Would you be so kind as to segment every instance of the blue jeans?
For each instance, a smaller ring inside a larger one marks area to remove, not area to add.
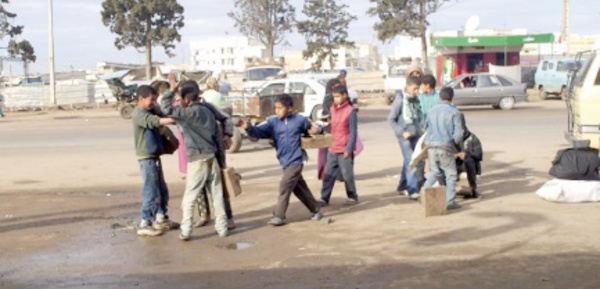
[[[456,194],[457,172],[456,163],[454,153],[446,150],[432,148],[428,148],[428,156],[430,163],[430,173],[425,184],[426,188],[432,187],[439,178],[445,178],[446,186],[446,195],[447,205],[451,205],[455,203]]]
[[[418,138],[412,138],[408,140],[400,137],[399,142],[402,152],[404,161],[403,164],[403,168],[401,176],[399,185],[397,190],[402,191],[406,190],[410,195],[420,192],[421,187],[424,181],[424,163],[418,164],[416,168],[412,170],[410,169],[409,165],[411,161],[413,152],[416,145],[418,141]]]
[[[161,163],[159,158],[154,158],[150,159],[138,160],[143,180],[143,184],[142,195],[143,199],[142,208],[142,219],[153,223],[157,214],[160,213],[166,216],[168,209],[169,194],[167,186],[165,182]]]

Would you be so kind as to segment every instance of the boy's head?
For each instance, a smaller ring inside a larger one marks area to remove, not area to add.
[[[414,97],[418,95],[419,89],[421,85],[421,79],[418,77],[413,76],[409,76],[406,80],[406,86],[405,90],[407,94],[408,97]]]
[[[332,93],[333,92],[333,88],[337,86],[341,85],[341,83],[340,79],[336,78],[335,78],[328,80],[326,87],[326,94]]]
[[[156,105],[158,96],[157,91],[152,87],[148,85],[143,85],[139,87],[138,86],[136,93],[138,97],[138,99],[137,106],[142,109],[147,110],[151,110]]]
[[[286,94],[277,97],[275,103],[275,111],[278,118],[286,118],[292,112],[294,104],[294,101],[292,97]]]
[[[201,91],[200,90],[198,85],[195,81],[191,80],[189,80],[184,82],[181,86],[180,90],[181,100],[181,106],[184,108],[189,107],[193,102],[197,102],[199,99]]]
[[[441,100],[447,102],[452,102],[454,95],[454,90],[450,87],[445,87],[441,89],[439,95]]]
[[[430,74],[428,74],[421,77],[421,92],[424,93],[431,93],[435,91],[436,84],[436,80],[434,76]]]
[[[337,105],[341,105],[348,101],[348,92],[346,86],[341,85],[335,87],[332,92],[334,100],[334,101]]]

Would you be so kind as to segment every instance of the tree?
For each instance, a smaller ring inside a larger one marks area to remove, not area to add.
[[[0,0],[0,39],[7,35],[13,38],[18,35],[22,34],[23,26],[13,25],[10,20],[14,19],[17,15],[6,10],[4,3],[5,4],[9,4],[10,0]]]
[[[228,16],[232,18],[235,22],[235,26],[240,32],[246,36],[255,38],[263,44],[267,50],[267,56],[270,62],[273,63],[275,46],[282,43],[286,32],[291,32],[295,21],[295,8],[289,4],[289,0],[235,0],[235,7],[237,11],[228,12]]]
[[[377,5],[369,9],[368,14],[372,16],[378,16],[380,21],[375,24],[374,29],[378,32],[378,37],[381,41],[388,42],[392,40],[398,35],[405,33],[413,37],[418,37],[421,39],[422,51],[422,59],[424,68],[428,68],[427,39],[426,31],[428,26],[427,17],[431,14],[435,13],[442,4],[449,0],[368,0]]]
[[[29,73],[29,62],[35,62],[37,58],[33,47],[29,41],[25,40],[18,42],[14,40],[9,41],[8,49],[9,55],[14,58],[20,59],[23,63],[24,73],[27,76]]]
[[[351,22],[357,18],[346,11],[349,5],[338,5],[335,0],[306,0],[302,11],[309,19],[297,23],[298,32],[304,36],[306,40],[307,49],[303,51],[303,56],[306,60],[316,55],[317,61],[315,64],[316,68],[320,69],[325,59],[329,58],[330,68],[333,69],[335,65],[335,61],[338,55],[333,51],[340,47],[354,47],[354,42],[347,41],[348,35],[348,27]]]
[[[146,53],[146,74],[149,81],[152,77],[152,48],[155,46],[162,46],[169,57],[175,56],[172,51],[175,47],[174,42],[181,42],[181,37],[179,31],[184,25],[183,7],[175,0],[105,0],[102,4],[102,8],[101,15],[103,24],[109,28],[111,32],[118,35],[114,44],[120,50],[128,46],[133,47],[141,53]]]

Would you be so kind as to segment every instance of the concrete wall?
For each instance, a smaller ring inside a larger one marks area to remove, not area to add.
[[[57,84],[56,91],[57,105],[65,105],[82,104],[112,102],[116,101],[106,83],[102,82],[73,84]],[[50,86],[23,86],[3,88],[0,91],[4,99],[3,105],[8,109],[16,109],[33,107],[40,108],[46,107],[50,105]]]

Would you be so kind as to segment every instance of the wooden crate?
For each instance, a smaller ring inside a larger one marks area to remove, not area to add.
[[[311,149],[326,148],[331,147],[332,143],[332,136],[330,135],[316,135],[318,136],[304,137],[302,139],[302,147],[305,149]]]
[[[230,167],[222,170],[223,182],[223,188],[230,197],[232,195],[236,197],[240,195],[241,195],[242,191],[240,183],[240,175],[236,174],[234,169]]]
[[[446,191],[446,187],[440,186],[441,187],[428,188],[422,189],[421,199],[421,203],[424,209],[425,213],[425,217],[445,215],[447,211]]]

